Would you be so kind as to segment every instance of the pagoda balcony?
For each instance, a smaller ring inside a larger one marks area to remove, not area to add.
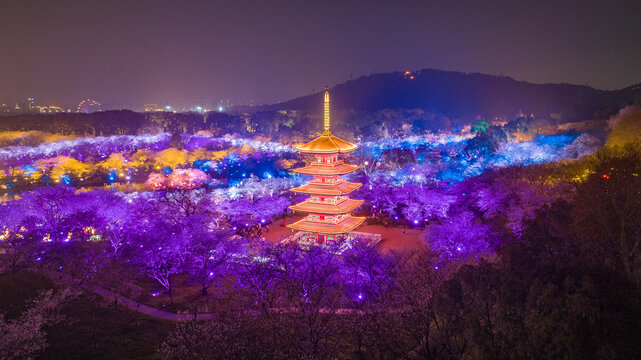
[[[339,175],[314,175],[313,179],[309,182],[312,183],[330,183],[337,184],[346,180]]]
[[[363,223],[366,217],[354,217],[350,216],[337,223],[313,221],[305,218],[287,226],[292,229],[300,231],[325,234],[340,234],[351,231]]]
[[[352,211],[362,204],[365,200],[347,199],[339,203],[323,203],[319,202],[305,201],[295,205],[289,206],[290,210],[310,213],[331,214],[343,214],[348,213]]]
[[[319,161],[317,158],[317,161],[312,162],[309,164],[316,165],[326,165],[333,166],[337,165],[344,164],[344,160],[325,161]]]
[[[302,168],[294,169],[293,171],[300,174],[313,175],[340,175],[347,174],[353,172],[358,169],[358,165],[351,165],[342,163],[338,164],[321,164],[313,163]]]
[[[343,181],[335,183],[323,183],[311,182],[302,186],[290,189],[294,192],[309,194],[328,195],[343,195],[348,194],[356,190],[363,185],[359,183],[354,183]]]

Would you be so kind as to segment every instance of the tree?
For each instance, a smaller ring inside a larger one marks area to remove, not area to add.
[[[77,292],[66,288],[57,290],[46,290],[40,293],[38,297],[32,300],[31,305],[28,309],[21,314],[19,318],[12,320],[8,320],[4,319],[4,315],[0,313],[0,358],[9,360],[16,359],[32,359],[43,351],[47,345],[45,328],[61,322],[64,318],[60,311],[63,305],[80,294]]]
[[[486,120],[482,119],[478,119],[480,120],[475,120],[475,121],[472,125],[471,131],[474,132],[485,132],[491,125],[491,123]]]
[[[448,218],[444,219],[441,224],[437,224],[431,225],[426,233],[425,241],[432,251],[439,253],[443,259],[453,259],[469,257],[475,257],[490,254],[493,249],[491,248],[489,238],[491,234],[488,226],[480,223],[474,217],[473,213],[466,211],[462,211],[455,214],[451,214]]]
[[[184,259],[183,254],[174,248],[166,248],[163,250],[151,250],[144,253],[144,271],[146,274],[154,279],[167,290],[170,298],[170,301],[173,305],[173,296],[172,291],[173,289],[172,276],[182,272],[182,268]]]
[[[343,284],[339,275],[338,257],[334,249],[318,246],[314,246],[303,252],[295,247],[281,254],[279,258],[284,270],[283,286],[287,294],[289,302],[294,310],[285,314],[288,322],[294,327],[292,332],[287,334],[294,347],[301,352],[300,356],[313,357],[329,357],[337,350],[338,340],[335,335],[339,328],[337,321],[336,312],[341,305],[344,297]]]
[[[143,240],[142,244],[145,249],[142,255],[142,266],[144,273],[154,279],[167,290],[170,298],[170,302],[173,303],[173,296],[172,292],[173,288],[172,277],[183,271],[186,258],[186,242],[183,234],[178,227],[159,218],[150,228]]]
[[[14,273],[21,268],[31,265],[37,258],[37,254],[41,247],[41,243],[25,226],[32,224],[32,218],[26,214],[20,205],[13,202],[0,205],[0,264],[5,265]]]
[[[75,190],[72,186],[60,186],[39,188],[27,193],[22,193],[22,198],[18,200],[23,212],[31,217],[32,225],[26,229],[41,239],[47,237],[52,241],[62,241],[69,235],[64,231],[73,211],[72,203],[70,200],[75,195]]]
[[[641,122],[639,121],[641,118],[641,106],[637,105],[630,105],[620,110],[618,114],[610,119],[609,124],[611,131],[607,138],[606,145],[609,146],[622,146],[629,142],[637,141],[641,132]]]
[[[158,352],[160,358],[165,360],[198,359],[208,360],[221,359],[258,359],[291,358],[287,344],[277,335],[282,332],[281,325],[274,321],[258,316],[237,315],[232,317],[215,320],[197,321],[190,321],[178,323],[174,329],[160,346]]]
[[[238,245],[236,240],[231,238],[232,232],[214,228],[206,216],[193,215],[185,219],[185,225],[183,232],[186,239],[186,267],[192,278],[198,282],[201,286],[202,295],[206,295],[209,288],[221,275],[225,274],[226,270],[231,264],[233,257],[239,249]]]
[[[252,251],[248,252],[240,262],[236,268],[237,272],[234,276],[236,286],[247,291],[253,303],[258,305],[264,315],[269,316],[275,308],[278,301],[285,294],[282,286],[283,282],[283,272],[279,261],[285,258],[277,254],[282,251],[279,247],[264,243],[248,244],[252,247]]]
[[[614,269],[618,269],[624,272],[630,280],[636,284],[637,288],[641,288],[641,228],[639,224],[641,220],[641,195],[638,190],[641,186],[641,144],[632,143],[620,148],[605,148],[596,154],[597,162],[594,173],[583,183],[579,184],[573,214],[575,218],[575,229],[582,243],[582,248]]]

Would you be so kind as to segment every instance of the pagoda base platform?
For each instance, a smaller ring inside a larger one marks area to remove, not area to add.
[[[307,232],[299,231],[288,237],[281,240],[280,244],[297,244],[303,248],[306,249],[312,246],[327,246],[330,244],[339,244],[336,253],[340,254],[353,246],[354,242],[358,240],[366,242],[369,246],[377,246],[382,240],[381,234],[368,233],[352,231],[341,235],[341,239],[334,241],[330,241],[319,245],[316,240],[307,238]]]

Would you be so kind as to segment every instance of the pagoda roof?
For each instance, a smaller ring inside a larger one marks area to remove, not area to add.
[[[329,195],[344,195],[350,193],[355,190],[361,187],[363,185],[360,183],[354,183],[342,181],[338,183],[325,183],[311,182],[299,187],[289,189],[294,192],[310,194]]]
[[[350,216],[338,223],[312,221],[305,218],[287,226],[292,229],[301,231],[318,233],[329,234],[340,234],[348,232],[354,229],[363,223],[366,217],[354,217]]]
[[[347,199],[337,204],[335,203],[326,203],[312,202],[308,200],[302,202],[295,205],[289,206],[291,210],[311,213],[332,214],[344,214],[352,211],[359,206],[365,201],[363,200]]]
[[[301,144],[294,146],[294,149],[300,152],[307,153],[325,154],[334,153],[347,153],[352,152],[358,148],[358,146],[343,140],[331,134],[330,130],[325,130],[322,135],[311,141],[305,144]]]
[[[295,169],[291,170],[297,173],[311,175],[340,175],[350,173],[358,169],[358,165],[351,165],[340,162],[339,163],[329,164],[325,164],[313,163],[304,167]]]

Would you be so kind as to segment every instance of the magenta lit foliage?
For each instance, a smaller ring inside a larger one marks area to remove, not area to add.
[[[177,169],[167,176],[160,173],[151,173],[145,183],[148,186],[154,189],[195,189],[211,181],[211,178],[206,173],[199,169]]]

